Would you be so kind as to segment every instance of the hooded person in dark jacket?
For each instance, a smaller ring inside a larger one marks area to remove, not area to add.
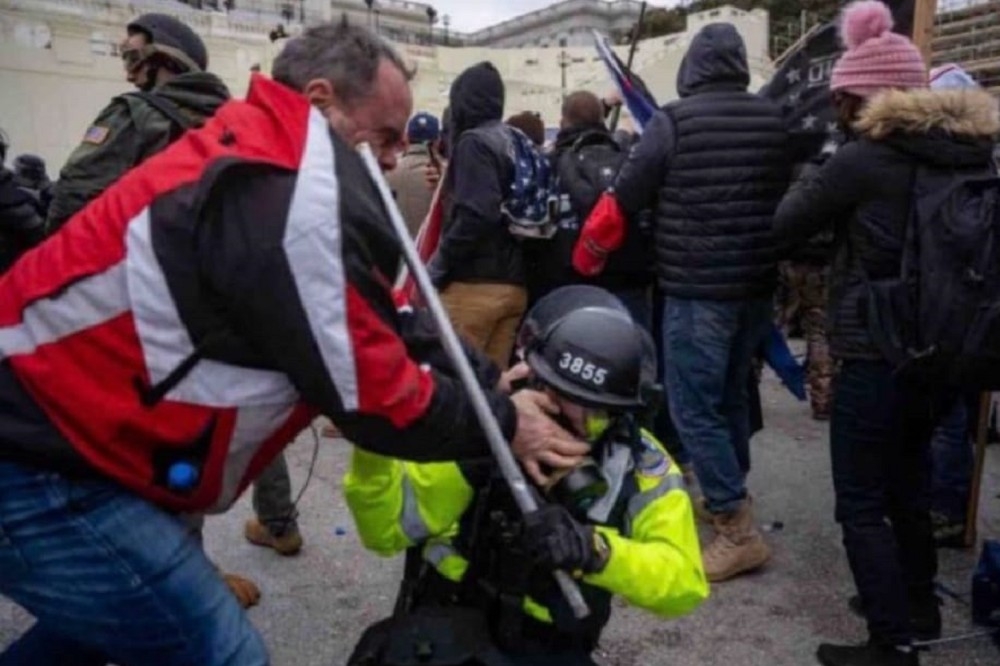
[[[160,14],[144,14],[127,26],[128,35],[122,47],[122,55],[128,80],[140,91],[117,96],[99,114],[65,164],[55,185],[47,221],[50,232],[56,230],[124,173],[162,150],[187,129],[199,126],[230,98],[229,91],[221,79],[207,71],[208,59],[204,44],[194,31],[176,18]]]
[[[624,220],[653,205],[657,281],[663,296],[664,363],[669,404],[683,446],[690,453],[717,536],[704,552],[706,575],[714,583],[762,566],[771,554],[754,522],[745,482],[749,463],[749,406],[747,390],[753,356],[770,326],[772,292],[776,281],[776,247],[771,234],[772,215],[788,183],[787,136],[781,110],[773,103],[746,91],[750,78],[744,42],[731,23],[707,24],[694,38],[680,66],[677,88],[682,98],[667,105],[652,118],[616,180],[613,195],[605,195],[587,221],[574,253],[574,266],[584,274],[596,274],[624,236]]]
[[[450,115],[449,165],[443,190],[446,209],[441,241],[429,265],[430,275],[455,326],[474,346],[482,350],[501,367],[506,367],[513,348],[516,330],[527,304],[521,246],[510,233],[501,206],[508,193],[514,170],[509,148],[509,130],[502,122],[505,91],[500,75],[491,63],[483,62],[466,69],[452,84],[449,103]]]
[[[4,166],[7,148],[6,137],[0,131],[0,273],[6,271],[22,253],[39,242],[44,236],[44,220],[40,213],[40,207],[37,199],[19,183],[15,174]]]
[[[996,100],[980,90],[927,91],[927,73],[920,53],[907,38],[891,32],[892,18],[882,2],[856,2],[845,10],[842,33],[848,49],[834,67],[831,80],[834,102],[851,139],[820,167],[808,168],[782,201],[775,218],[775,232],[781,241],[802,242],[825,228],[834,228],[839,240],[830,278],[829,333],[831,352],[840,363],[833,405],[830,436],[837,519],[859,596],[850,604],[866,616],[870,640],[863,646],[820,645],[818,657],[825,666],[915,666],[919,660],[912,640],[939,637],[942,621],[934,588],[937,562],[929,514],[928,449],[934,427],[956,402],[949,391],[909,385],[900,380],[874,343],[864,315],[868,280],[899,277],[905,231],[911,212],[916,169],[958,176],[989,175],[993,137],[1000,129]]]

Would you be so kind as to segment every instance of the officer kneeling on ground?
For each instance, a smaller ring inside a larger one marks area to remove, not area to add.
[[[611,595],[619,594],[632,604],[670,618],[692,611],[708,594],[691,507],[680,471],[656,440],[637,426],[640,413],[649,409],[656,366],[652,343],[612,295],[595,287],[577,286],[558,289],[533,307],[518,337],[530,371],[529,383],[545,391],[559,405],[565,426],[590,442],[592,455],[586,463],[539,491],[549,502],[523,520],[492,461],[428,464],[406,463],[356,448],[345,481],[346,498],[366,547],[387,557],[408,548],[406,578],[393,616],[367,630],[349,663],[357,665],[434,664],[594,664],[590,656],[611,613]],[[583,621],[574,620],[550,573],[560,568],[579,578],[592,614]]]

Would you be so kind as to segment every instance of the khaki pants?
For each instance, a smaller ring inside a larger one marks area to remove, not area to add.
[[[441,299],[457,332],[476,348],[484,352],[503,370],[507,367],[514,345],[517,328],[525,312],[527,301],[526,290],[521,287],[505,284],[467,283],[457,282],[449,285],[440,293]]]

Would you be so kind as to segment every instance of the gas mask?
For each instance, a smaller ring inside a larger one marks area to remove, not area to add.
[[[552,502],[557,503],[569,509],[574,516],[580,519],[586,519],[588,510],[608,492],[609,484],[600,466],[591,456],[587,456],[574,468],[555,475],[543,489],[546,495]],[[587,441],[593,449],[607,432],[612,423],[612,419],[605,411],[593,411],[585,415],[584,430]],[[571,432],[576,430],[563,415],[555,419],[562,427]]]

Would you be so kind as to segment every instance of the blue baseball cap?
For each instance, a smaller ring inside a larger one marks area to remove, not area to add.
[[[410,143],[420,143],[434,141],[438,140],[440,136],[440,123],[437,117],[427,112],[418,112],[409,121],[407,125],[407,137]]]

